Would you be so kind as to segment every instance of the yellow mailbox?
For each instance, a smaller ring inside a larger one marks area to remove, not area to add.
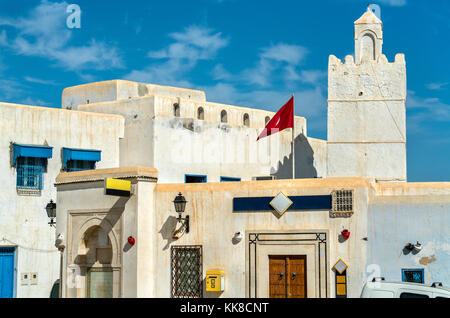
[[[210,270],[206,271],[206,291],[219,292],[224,291],[224,272],[222,271],[213,270]]]

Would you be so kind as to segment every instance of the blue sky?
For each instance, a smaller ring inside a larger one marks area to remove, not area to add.
[[[55,107],[60,107],[62,90],[66,87],[96,81],[115,79],[125,79],[206,90],[207,100],[276,111],[294,92],[296,97],[296,115],[308,117],[308,136],[326,139],[327,57],[332,54],[342,59],[353,52],[353,23],[367,8],[367,0],[266,1],[256,0],[225,0],[167,1],[131,0],[126,1],[78,0],[74,2],[50,1],[0,0],[0,101]],[[450,4],[447,0],[380,0],[371,2],[380,6],[384,32],[383,52],[391,62],[396,53],[406,53],[408,92],[407,108],[407,153],[409,181],[450,181],[450,64],[447,59],[450,54],[449,28]],[[75,2],[81,9],[81,28],[69,29],[66,24],[67,6]]]

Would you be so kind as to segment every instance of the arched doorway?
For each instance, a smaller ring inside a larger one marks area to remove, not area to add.
[[[80,276],[84,277],[86,289],[85,290],[85,297],[92,298],[112,298],[113,294],[114,278],[112,265],[113,255],[113,248],[108,233],[100,226],[96,225],[87,229],[83,235],[78,250],[77,256],[74,263],[80,267]]]

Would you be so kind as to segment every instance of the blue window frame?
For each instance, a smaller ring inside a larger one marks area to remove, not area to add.
[[[402,281],[405,282],[424,283],[424,269],[402,269]]]
[[[82,149],[66,148],[62,148],[63,165],[63,169],[69,172],[74,171],[90,170],[95,169],[96,162],[101,161],[101,151],[99,150]]]
[[[52,147],[41,145],[26,145],[13,143],[13,166],[16,166],[17,172],[17,180],[16,185],[18,189],[35,190],[43,190],[43,173],[44,173],[48,158],[52,158]]]
[[[221,176],[220,178],[220,182],[240,182],[241,180],[241,178],[233,177],[225,177]]]
[[[185,183],[206,183],[207,181],[207,176],[205,175],[190,175],[186,174],[185,177]]]
[[[20,189],[41,190],[43,189],[43,175],[45,168],[47,160],[46,158],[22,157],[18,157],[16,163],[17,161],[17,182],[16,186]]]

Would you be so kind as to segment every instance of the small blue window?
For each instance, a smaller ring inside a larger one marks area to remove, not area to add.
[[[402,269],[402,281],[405,282],[424,283],[424,269]]]
[[[207,181],[207,176],[205,175],[185,175],[185,183],[206,183]]]
[[[101,161],[101,151],[99,150],[82,149],[66,148],[62,148],[63,164],[63,169],[69,172],[74,171],[90,170],[95,169],[96,162]]]
[[[45,168],[47,160],[46,158],[24,157],[18,157],[16,163],[17,161],[17,188],[22,189],[39,190],[43,190],[43,175]]]
[[[96,163],[95,161],[79,160],[71,160],[67,162],[67,168],[66,168],[68,172],[76,171],[91,170],[95,169],[95,165]]]
[[[241,180],[241,178],[233,177],[225,177],[221,176],[220,179],[221,182],[240,182]]]

